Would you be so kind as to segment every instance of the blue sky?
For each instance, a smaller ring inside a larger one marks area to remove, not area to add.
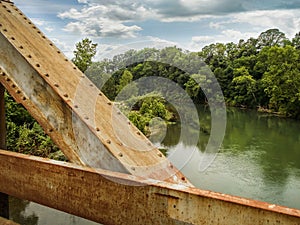
[[[251,37],[256,37],[262,32],[271,28],[277,28],[284,32],[291,39],[300,29],[300,0],[182,0],[65,0],[14,0],[15,4],[70,58],[76,42],[83,38],[88,37],[98,44],[97,60],[132,48],[153,47],[160,47],[168,45],[177,46],[192,51],[199,51],[207,44],[218,42],[237,42],[241,39],[247,39]]]

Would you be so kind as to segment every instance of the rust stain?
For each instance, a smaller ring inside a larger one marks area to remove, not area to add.
[[[132,174],[155,179],[164,180],[175,183],[181,183],[189,186],[193,185],[176,168],[167,166],[169,162],[151,142],[134,126],[128,124],[128,119],[116,109],[113,103],[99,90],[89,80],[71,61],[67,60],[60,50],[13,4],[1,1],[0,6],[0,68],[7,75],[0,78],[2,83],[9,92],[18,102],[22,103],[72,162],[79,164]]]
[[[266,203],[223,194],[206,191],[180,185],[140,178],[132,175],[92,168],[30,156],[0,150],[0,191],[20,198],[29,200],[104,224],[129,224],[136,225],[145,224],[184,225],[189,224],[204,225],[250,225],[273,224],[300,225],[300,210],[280,206],[276,206]]]

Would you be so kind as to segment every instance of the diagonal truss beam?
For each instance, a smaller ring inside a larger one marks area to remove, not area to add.
[[[39,123],[71,161],[81,165],[85,165],[161,180],[191,185],[187,180],[160,152],[137,128],[132,125],[124,115],[115,108],[113,103],[108,100],[74,64],[67,59],[61,52],[14,4],[6,1],[0,1],[0,81],[14,98],[14,99],[23,104],[30,113]],[[125,144],[119,140],[127,140]]]

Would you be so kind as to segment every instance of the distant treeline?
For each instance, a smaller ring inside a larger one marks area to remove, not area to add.
[[[160,92],[169,92],[163,94],[179,100],[183,99],[171,88],[164,89],[159,82],[154,93],[150,88],[146,97],[132,97],[141,93],[147,93],[147,84],[142,87],[131,85],[129,89],[124,88],[132,81],[144,77],[157,76],[172,80],[188,93],[195,102],[206,104],[208,99],[204,93],[214,94],[215,88],[212,75],[216,78],[223,92],[227,105],[251,108],[258,108],[264,111],[277,113],[287,117],[300,118],[300,32],[291,40],[287,39],[285,34],[277,29],[270,29],[260,34],[259,37],[246,40],[241,40],[237,43],[216,43],[205,47],[199,52],[190,52],[174,47],[167,47],[163,49],[147,48],[138,51],[131,50],[100,62],[92,62],[92,58],[96,53],[97,44],[93,44],[91,40],[85,39],[77,44],[73,61],[110,99],[114,100],[121,91],[127,96],[127,101],[135,102],[132,109],[127,115],[134,124],[145,133],[149,132],[148,127],[152,118],[159,117],[169,122],[177,122],[176,109],[169,105]],[[7,145],[8,149],[19,152],[58,159],[65,160],[64,156],[36,122],[20,104],[16,104],[7,92],[5,96],[6,102],[7,128],[8,132]],[[218,101],[219,95],[214,100]]]
[[[250,108],[258,108],[264,111],[277,113],[284,116],[296,118],[300,118],[300,32],[296,34],[292,40],[287,39],[285,34],[277,29],[270,29],[260,34],[257,38],[251,38],[247,40],[241,40],[237,43],[217,43],[206,46],[199,52],[188,52],[176,47],[167,47],[163,49],[147,48],[140,50],[130,50],[124,53],[99,62],[93,62],[86,73],[89,77],[109,98],[113,100],[123,88],[133,80],[136,80],[142,77],[157,76],[167,78],[175,82],[183,88],[191,97],[194,101],[206,104],[207,100],[202,88],[208,88],[207,92],[214,90],[204,86],[212,81],[207,68],[209,67],[216,78],[223,92],[225,99],[227,105]]]

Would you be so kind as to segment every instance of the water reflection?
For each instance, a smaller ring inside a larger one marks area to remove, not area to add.
[[[254,111],[248,110],[229,109],[228,113],[226,134],[221,148],[217,155],[216,159],[205,172],[199,172],[199,162],[201,158],[209,137],[209,132],[204,132],[209,129],[209,111],[200,108],[201,121],[200,124],[206,128],[200,135],[198,146],[199,152],[194,152],[190,161],[183,167],[182,171],[197,187],[214,191],[231,194],[288,206],[291,207],[300,208],[300,198],[298,198],[300,187],[300,125],[298,121],[276,117],[258,113]],[[169,127],[167,135],[162,144],[162,148],[168,148],[168,155],[172,154],[172,159],[175,165],[182,167],[182,159],[186,160],[185,155],[191,154],[192,150],[188,143],[178,142],[178,130],[175,126]],[[187,140],[190,134],[186,133],[187,138],[182,140]],[[174,152],[181,152],[181,155],[174,154]]]
[[[38,223],[38,218],[35,213],[29,214],[25,214],[25,211],[30,202],[26,201],[20,200],[19,199],[10,197],[9,201],[10,207],[10,219],[22,225],[37,225]]]
[[[227,126],[225,137],[222,146],[215,159],[208,169],[203,172],[199,172],[199,163],[209,139],[210,127],[210,119],[209,110],[204,108],[199,108],[200,122],[201,130],[199,140],[195,150],[194,146],[190,146],[190,138],[195,131],[191,128],[186,132],[181,134],[185,136],[180,138],[180,125],[169,125],[167,133],[160,147],[167,149],[167,154],[172,156],[173,163],[191,180],[193,184],[200,188],[274,203],[300,209],[300,200],[299,196],[300,184],[300,123],[297,121],[269,116],[264,114],[259,114],[254,111],[246,111],[234,109],[228,109]],[[29,202],[11,198],[10,200],[11,208],[10,215],[11,219],[23,225],[49,225],[54,223],[58,225],[97,225],[95,223]]]
[[[21,200],[10,196],[10,219],[22,225],[54,225],[52,224],[61,225],[102,225],[97,223],[96,223],[59,211],[34,203],[27,201]]]

